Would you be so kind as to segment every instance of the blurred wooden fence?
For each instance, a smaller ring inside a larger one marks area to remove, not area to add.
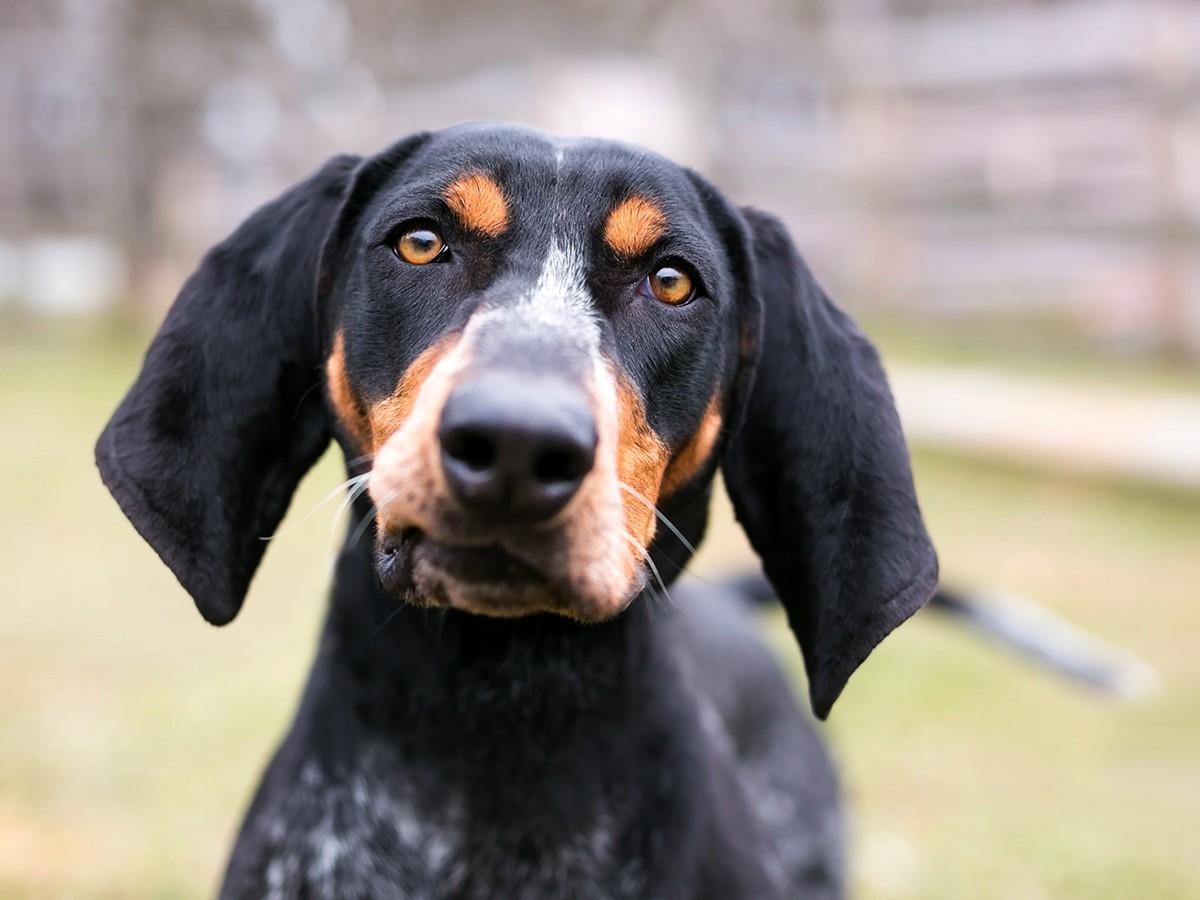
[[[901,2],[828,2],[831,16],[787,66],[776,58],[775,73],[753,106],[727,104],[725,168],[733,178],[752,158],[756,172],[748,188],[762,205],[782,207],[833,277],[862,304],[899,304],[941,315],[1030,316],[1064,320],[1099,338],[1186,351],[1200,350],[1200,3],[1121,0],[992,3],[936,13],[899,11]],[[729,94],[753,91],[754,70],[735,76]]]

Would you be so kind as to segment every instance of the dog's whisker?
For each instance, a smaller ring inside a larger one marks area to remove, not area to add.
[[[643,559],[648,557],[648,549],[644,544],[631,535],[628,531],[621,529],[619,534],[635,548]]]
[[[638,550],[643,560],[649,567],[668,602],[674,607],[678,608],[666,587],[657,567],[645,546],[626,531],[622,530],[621,534],[628,541]]]
[[[646,554],[645,561],[653,573],[657,581],[668,604],[677,609],[678,607],[670,593],[667,589],[656,565],[649,555],[650,554]]]
[[[383,620],[371,633],[367,639],[370,640],[380,633],[404,608],[402,604],[398,604],[395,609],[386,616]]]
[[[347,464],[350,468],[365,462],[370,462],[374,460],[375,454],[374,452],[370,452],[348,459]]]
[[[657,591],[648,583],[644,589],[649,601],[649,606],[653,614],[656,613],[662,601],[661,597]]]
[[[348,541],[348,546],[355,547],[366,531],[374,521],[376,513],[383,507],[385,507],[399,496],[401,491],[397,490],[392,492],[387,496],[377,503],[373,503],[351,535]]]
[[[690,553],[695,554],[697,549],[686,539],[682,533],[658,507],[639,492],[623,481],[617,480],[618,487],[642,503],[655,514],[658,519],[681,543]]]
[[[661,591],[656,589],[653,584],[647,583],[645,589],[648,593],[651,599],[651,608],[657,612],[665,610],[668,605],[668,600]],[[669,605],[675,606],[672,600]]]
[[[652,503],[630,486],[623,482],[618,480],[618,486],[652,510],[658,518],[672,533],[691,554],[695,555],[698,550],[681,533],[677,527]],[[698,572],[693,567],[689,567],[687,561],[681,562],[668,558],[664,560],[671,565],[684,577],[689,577],[708,585],[716,585],[714,581]]]
[[[679,562],[666,556],[663,561],[674,568],[675,571],[679,573],[680,578],[690,578],[710,586],[716,586],[720,583],[696,571],[695,566],[687,561]]]
[[[330,490],[328,494],[298,520],[287,527],[270,535],[258,537],[262,541],[271,541],[290,533],[311,518],[325,506],[340,492],[348,488],[352,488],[359,483],[365,483],[370,476],[370,472],[352,477],[340,483]]]
[[[347,493],[331,521],[329,535],[330,541],[335,538],[337,525],[343,516],[358,498],[369,489],[370,472],[358,478],[353,486]]]
[[[377,505],[372,504],[349,537],[346,544],[349,548],[356,546],[358,542],[374,521],[375,514],[377,510]]]

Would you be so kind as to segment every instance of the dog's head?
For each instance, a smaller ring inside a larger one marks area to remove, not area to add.
[[[927,599],[936,581],[936,561],[916,503],[904,439],[875,350],[816,284],[780,224],[768,215],[735,208],[698,175],[645,151],[603,141],[558,141],[516,128],[464,127],[411,137],[370,159],[339,157],[259,211],[209,254],[183,289],[147,354],[142,373],[98,441],[102,477],[138,530],[170,566],[210,623],[231,621],[300,478],[334,436],[370,487],[380,583],[406,600],[494,616],[557,613],[590,622],[616,616],[639,595],[655,567],[668,582],[702,534],[711,482],[720,468],[738,515],[784,605],[805,655],[815,711],[823,716],[869,650]]]

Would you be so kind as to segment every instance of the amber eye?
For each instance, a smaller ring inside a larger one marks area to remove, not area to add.
[[[670,305],[681,305],[691,300],[695,292],[693,280],[685,271],[672,265],[664,265],[649,275],[639,287],[639,292],[646,296],[650,296]]]
[[[410,229],[402,234],[396,242],[394,249],[398,256],[406,262],[415,265],[422,265],[432,262],[442,255],[446,247],[444,239],[435,231],[428,227],[423,226]]]

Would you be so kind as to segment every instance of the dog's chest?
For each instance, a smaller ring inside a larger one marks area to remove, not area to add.
[[[222,895],[226,897],[311,898],[362,896],[416,900],[466,900],[470,898],[574,896],[581,899],[637,896],[643,893],[642,865],[635,855],[620,853],[629,820],[617,803],[600,799],[551,819],[544,815],[521,818],[516,810],[498,810],[492,798],[466,797],[462,791],[418,783],[370,764],[341,783],[332,783],[312,764],[302,767],[297,790],[276,794],[270,803],[253,814],[235,852]]]

